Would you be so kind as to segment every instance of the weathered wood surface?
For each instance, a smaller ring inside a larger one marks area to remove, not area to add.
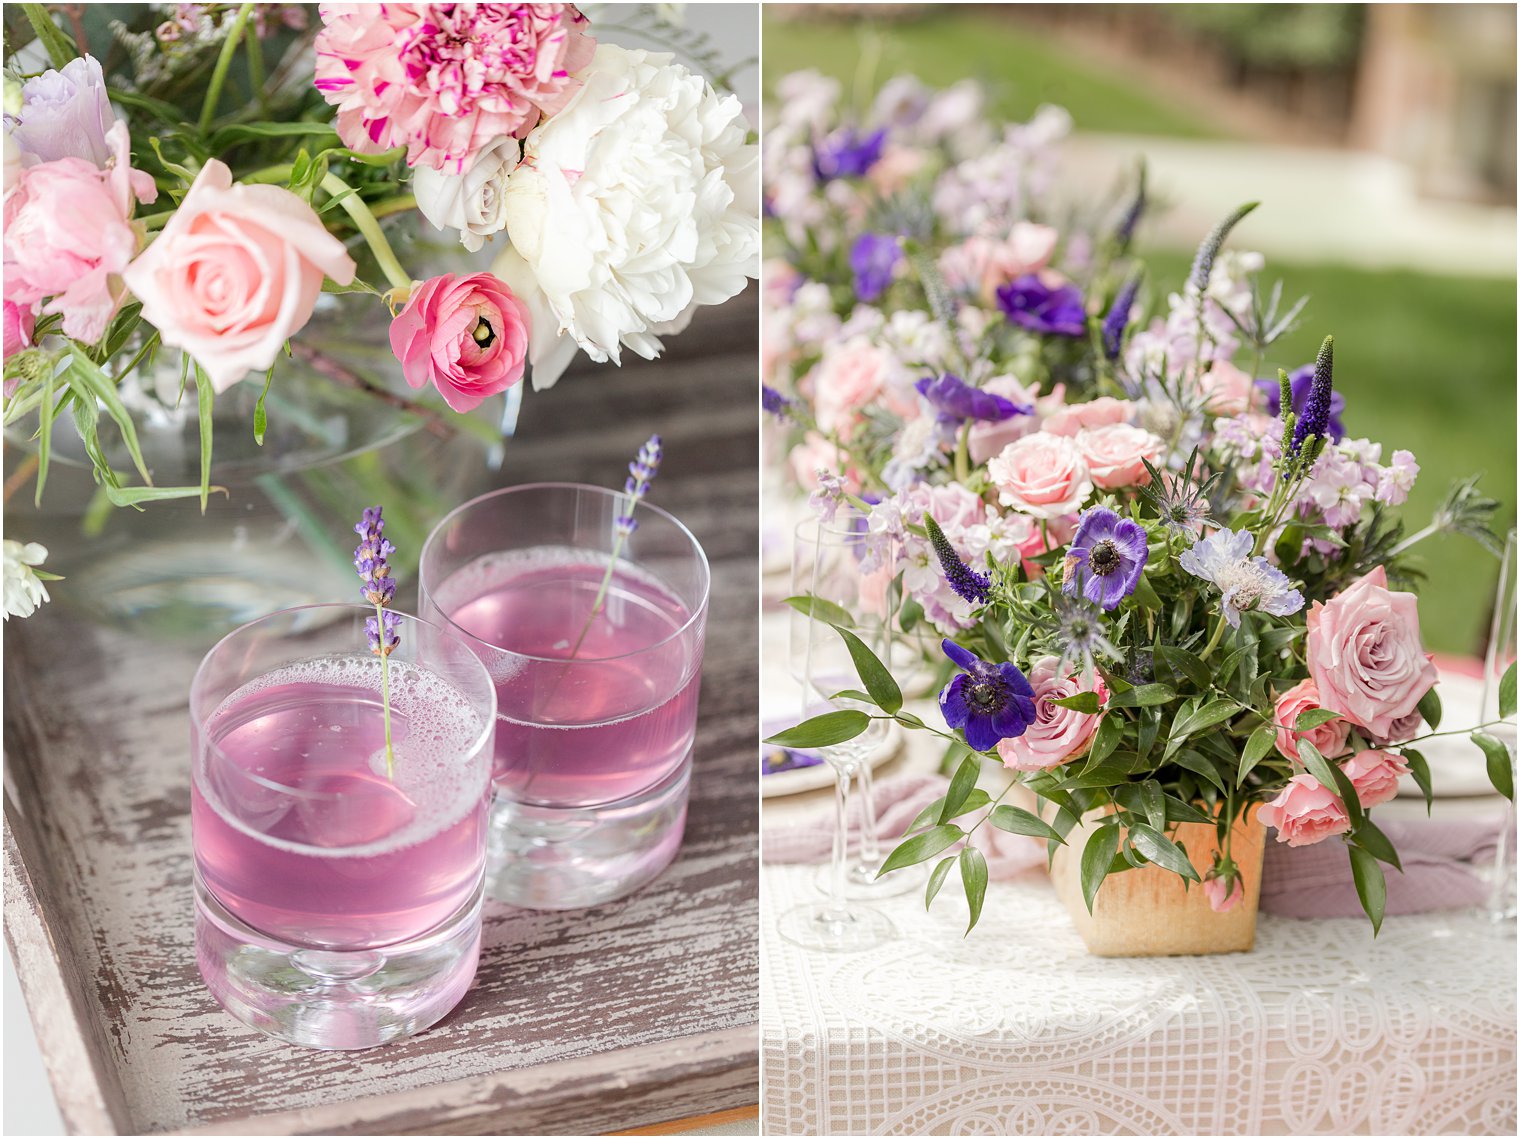
[[[657,882],[626,900],[582,912],[536,913],[488,903],[478,983],[445,1022],[414,1040],[362,1053],[324,1053],[283,1046],[247,1029],[220,1009],[201,984],[193,958],[187,690],[200,653],[79,624],[54,607],[5,628],[6,930],[68,1126],[76,1132],[581,1133],[626,1129],[757,1102],[757,810],[752,748],[756,733],[756,311],[752,289],[672,340],[664,361],[576,371],[550,393],[527,393],[519,434],[508,446],[503,484],[549,479],[620,483],[622,466],[652,430],[664,434],[667,455],[652,498],[689,524],[709,554],[713,581],[690,812],[682,854]]]

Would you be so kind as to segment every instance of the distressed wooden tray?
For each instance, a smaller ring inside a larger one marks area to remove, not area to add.
[[[5,628],[5,930],[66,1125],[76,1133],[584,1134],[628,1129],[757,1103],[757,624],[756,312],[753,289],[671,341],[665,360],[573,373],[550,393],[527,393],[519,435],[508,444],[503,484],[550,478],[608,483],[651,430],[664,434],[667,454],[653,497],[692,527],[712,561],[713,583],[689,819],[681,856],[657,882],[622,902],[573,913],[536,913],[488,903],[478,982],[446,1021],[414,1040],[360,1053],[325,1053],[283,1046],[246,1028],[219,1008],[201,984],[193,959],[186,694],[200,652],[77,623],[55,605]]]

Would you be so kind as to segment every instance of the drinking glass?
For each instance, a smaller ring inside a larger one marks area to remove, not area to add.
[[[1485,730],[1504,744],[1508,752],[1513,780],[1516,749],[1516,724],[1513,715],[1498,723],[1490,723],[1499,719],[1499,682],[1516,658],[1516,533],[1512,528],[1508,534],[1502,562],[1484,664],[1483,697],[1479,722],[1491,724]],[[1514,935],[1517,912],[1516,835],[1516,813],[1513,801],[1506,805],[1503,826],[1498,836],[1495,855],[1488,879],[1490,890],[1486,910],[1493,923]]]
[[[448,1013],[465,994],[478,964],[495,696],[488,673],[465,642],[433,624],[398,613],[399,644],[384,662],[369,651],[364,622],[375,610],[361,605],[315,605],[278,612],[235,629],[206,654],[191,685],[192,829],[198,966],[207,986],[227,1011],[251,1026],[288,1043],[324,1049],[362,1049],[419,1033]],[[391,756],[387,765],[387,694]]]
[[[867,731],[849,741],[818,750],[835,774],[835,831],[824,902],[799,906],[781,915],[778,928],[784,938],[811,949],[850,951],[869,948],[896,936],[890,920],[849,893],[850,868],[847,864],[849,801],[852,781],[867,767],[867,756],[885,737],[885,721],[873,720]],[[866,614],[884,614],[890,568],[871,575],[860,572],[864,530],[859,513],[848,513],[828,524],[815,519],[798,525],[794,542],[793,590],[840,606],[859,618],[857,632],[867,643],[885,627],[885,621],[872,621]],[[809,717],[832,708],[867,707],[838,693],[859,686],[859,678],[843,638],[820,621],[795,612],[789,624],[789,667],[801,686],[800,716]],[[862,835],[874,834],[874,810],[866,803]]]
[[[419,572],[421,612],[463,635],[483,661],[497,688],[497,716],[487,892],[493,898],[533,909],[569,909],[596,905],[630,893],[656,877],[674,858],[684,835],[710,580],[706,555],[689,530],[670,514],[641,500],[631,510],[637,528],[625,536],[616,521],[630,513],[629,498],[613,490],[574,484],[531,484],[493,492],[462,505],[439,523],[424,545]]]

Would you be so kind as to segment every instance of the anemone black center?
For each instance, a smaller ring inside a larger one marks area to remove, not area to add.
[[[986,712],[994,711],[1001,706],[1002,700],[1000,685],[985,681],[969,685],[968,702],[979,710]]]
[[[496,336],[494,329],[488,320],[482,317],[478,321],[472,333],[473,338],[479,347],[486,348],[492,344]]]
[[[1106,576],[1114,572],[1120,567],[1121,557],[1116,545],[1112,540],[1105,539],[1096,544],[1092,549],[1089,558],[1089,563],[1093,571],[1101,576]]]

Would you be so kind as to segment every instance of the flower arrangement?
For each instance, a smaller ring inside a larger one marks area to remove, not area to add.
[[[758,157],[738,101],[667,55],[601,41],[574,4],[386,5],[246,5],[158,5],[160,22],[140,28],[113,25],[112,74],[41,5],[20,5],[32,37],[8,36],[5,82],[4,283],[4,424],[31,426],[37,500],[42,499],[55,429],[77,430],[105,496],[118,508],[198,495],[204,508],[211,487],[210,418],[216,397],[245,382],[269,388],[323,293],[356,294],[385,313],[401,378],[462,414],[531,376],[536,389],[552,386],[577,351],[618,364],[624,349],[649,359],[704,306],[730,299],[758,272]],[[179,397],[192,390],[202,430],[199,486],[156,486],[138,441],[133,385],[170,349],[180,353]],[[457,237],[467,253],[498,242],[490,270],[414,279],[387,238],[388,220],[412,214]],[[137,478],[112,463],[101,422],[112,420]],[[250,429],[261,445],[266,424],[261,394]]]
[[[799,597],[792,603],[846,634],[864,689],[840,695],[858,703],[807,721],[769,741],[788,747],[825,747],[855,737],[876,717],[945,738],[953,773],[946,794],[923,811],[885,863],[883,873],[940,856],[929,879],[928,901],[958,865],[974,926],[983,904],[987,869],[973,837],[983,825],[1047,840],[1052,856],[1082,822],[1091,833],[1077,858],[1088,909],[1107,875],[1153,864],[1201,886],[1215,911],[1239,904],[1243,872],[1231,857],[1231,828],[1251,811],[1292,846],[1342,838],[1362,904],[1375,928],[1382,921],[1385,863],[1398,867],[1398,853],[1369,816],[1408,772],[1430,797],[1431,772],[1417,745],[1440,729],[1435,667],[1421,646],[1411,549],[1435,532],[1460,531],[1493,548],[1487,522],[1495,507],[1469,480],[1455,487],[1429,527],[1408,535],[1395,516],[1420,470],[1413,454],[1348,434],[1329,336],[1312,364],[1263,376],[1270,349],[1304,311],[1261,283],[1262,257],[1225,249],[1230,234],[1255,206],[1242,206],[1202,240],[1183,292],[1153,297],[1132,246],[1148,205],[1143,172],[1116,208],[1058,230],[1048,192],[1053,147],[1070,124],[1063,111],[1043,107],[1031,122],[993,129],[974,83],[932,93],[908,77],[889,81],[864,117],[841,115],[837,84],[806,72],[784,79],[764,161],[773,256],[765,265],[767,408],[789,431],[789,465],[825,514],[847,500],[867,515],[862,570],[890,580],[888,622],[903,632],[928,628],[952,675],[937,695],[943,730],[904,710],[901,685],[849,629],[858,616]],[[1219,852],[1211,865],[1194,866],[1174,835],[1185,822],[1217,827]],[[1472,733],[1498,790],[1513,795],[1506,748],[1481,729]],[[976,784],[989,763],[1007,770],[1007,788],[996,797]],[[1002,802],[1015,785],[1037,796],[1038,811]],[[1514,668],[1504,682],[1500,714],[1514,715]]]

